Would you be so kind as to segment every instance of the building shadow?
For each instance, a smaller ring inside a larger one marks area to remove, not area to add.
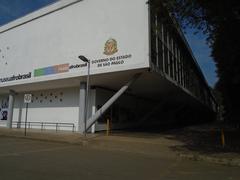
[[[168,132],[165,132],[166,137],[169,139],[176,140],[182,142],[183,145],[178,145],[170,147],[173,151],[180,152],[184,152],[188,151],[209,155],[213,154],[228,153],[235,153],[240,154],[240,133],[239,129],[235,128],[236,127],[223,126],[222,124],[216,123],[209,123],[203,125],[187,127],[182,129],[173,130]],[[224,134],[225,144],[223,148],[222,137],[223,134]],[[222,130],[223,128],[223,133],[222,135]]]

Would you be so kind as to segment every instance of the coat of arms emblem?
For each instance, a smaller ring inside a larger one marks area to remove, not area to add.
[[[111,38],[112,39],[107,40],[106,44],[105,42],[104,53],[106,55],[112,55],[116,53],[117,51],[118,53],[117,45],[117,41],[116,40]]]

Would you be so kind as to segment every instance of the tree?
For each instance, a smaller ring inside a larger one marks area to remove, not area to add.
[[[225,120],[240,123],[240,119],[238,114],[240,110],[240,100],[239,96],[240,92],[240,1],[238,0],[165,0],[154,0],[159,3],[163,3],[168,9],[178,20],[184,29],[186,26],[194,28],[205,33],[208,37],[208,42],[212,50],[211,54],[215,62],[217,68],[217,72],[219,79],[215,88],[219,90],[223,97],[223,101],[225,108]]]

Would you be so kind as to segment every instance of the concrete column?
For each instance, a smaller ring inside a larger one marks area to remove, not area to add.
[[[163,70],[163,72],[166,73],[165,66],[165,62],[166,64],[165,59],[165,55],[166,57],[165,53],[165,49],[164,44],[165,44],[164,37],[164,33],[165,33],[164,29],[164,25],[162,22],[161,26],[162,36],[162,58],[163,62],[162,60],[163,64],[162,62]]]
[[[9,93],[9,99],[8,110],[7,125],[8,128],[12,128],[12,124],[13,114],[14,107],[15,93],[13,90],[10,90]]]
[[[86,129],[88,130],[93,124],[97,122],[98,118],[102,116],[106,110],[108,110],[109,107],[124,93],[129,87],[130,86],[141,76],[141,73],[137,73],[139,74],[135,74],[130,81],[126,84],[117,92],[98,110],[93,116],[89,118],[87,122],[87,126]]]
[[[85,110],[86,106],[85,108],[86,96],[86,89],[87,85],[86,82],[80,82],[79,98],[79,115],[78,130],[81,133],[85,132],[84,131],[84,127],[85,115],[84,117]]]
[[[94,123],[91,128],[91,133],[94,134],[96,129],[96,123]],[[92,117],[96,112],[96,106],[94,104],[92,107]]]
[[[159,42],[158,39],[159,35],[158,31],[159,33],[158,26],[158,17],[159,16],[155,15],[155,23],[156,29],[155,34],[156,32],[156,40],[155,38],[156,44],[156,64],[155,64],[159,69]]]
[[[168,63],[167,61],[168,67],[168,75],[170,76],[171,73],[169,72],[171,72],[170,65],[171,64],[170,59],[170,44],[169,31],[166,31],[167,41],[167,51]]]
[[[90,107],[92,107],[92,111],[91,116],[93,116],[96,112],[97,108],[96,107],[96,89],[92,90],[90,94],[91,94],[91,102]],[[96,124],[97,122],[93,124],[91,128],[91,133],[93,133],[94,134],[96,130]],[[88,118],[90,118],[89,115]]]

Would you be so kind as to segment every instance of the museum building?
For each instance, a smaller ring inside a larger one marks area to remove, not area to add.
[[[211,91],[197,62],[178,24],[162,5],[155,4],[155,1],[139,0],[60,0],[52,4],[0,27],[0,126],[11,128],[20,128],[24,127],[27,113],[27,127],[31,128],[65,130],[69,130],[82,133],[86,131],[98,131],[106,129],[107,118],[110,122],[113,129],[129,128],[141,125],[145,126],[192,121],[206,120],[212,118],[217,109],[217,105]],[[31,94],[31,102],[27,104],[24,100],[24,94]]]

